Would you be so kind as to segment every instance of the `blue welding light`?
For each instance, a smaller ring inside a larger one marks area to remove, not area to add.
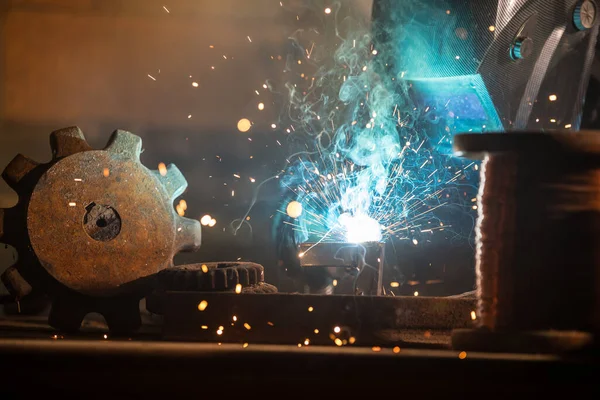
[[[414,79],[410,81],[416,101],[421,107],[431,113],[430,121],[435,122],[439,120],[442,129],[450,133],[440,144],[441,148],[451,148],[452,134],[461,133],[503,132],[503,126],[493,102],[480,75],[472,75],[438,78]]]

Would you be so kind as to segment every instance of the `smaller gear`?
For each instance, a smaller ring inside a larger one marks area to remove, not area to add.
[[[146,308],[151,312],[158,314],[162,314],[162,293],[169,291],[231,292],[237,290],[239,285],[243,293],[277,293],[277,288],[264,282],[264,267],[258,264],[250,262],[210,262],[199,264],[193,264],[178,266],[161,271],[157,276],[159,290],[147,298]]]
[[[248,262],[211,262],[207,263],[182,265],[174,267],[160,272],[157,276],[160,288],[166,291],[227,291],[235,290],[237,285],[240,284],[244,287],[264,282],[264,268],[259,264]]]

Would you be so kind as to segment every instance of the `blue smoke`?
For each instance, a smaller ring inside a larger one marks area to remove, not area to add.
[[[290,39],[303,56],[307,47],[318,48],[302,61],[312,63],[315,69],[313,77],[287,83],[289,98],[288,117],[293,130],[290,140],[294,151],[302,153],[292,159],[280,181],[283,188],[292,194],[286,198],[300,202],[304,208],[301,216],[286,222],[293,227],[297,242],[342,241],[366,241],[391,238],[414,238],[415,234],[451,228],[443,216],[448,213],[472,211],[471,199],[477,185],[477,165],[451,157],[449,145],[454,133],[464,131],[501,130],[501,124],[481,79],[477,74],[445,78],[417,79],[414,72],[410,74],[398,69],[398,42],[388,38],[402,36],[400,43],[413,53],[427,42],[417,38],[409,44],[396,25],[390,33],[388,24],[363,27],[354,19],[347,18],[337,22],[335,29],[336,49],[303,42],[305,32],[299,32]],[[287,203],[281,206],[284,213]]]

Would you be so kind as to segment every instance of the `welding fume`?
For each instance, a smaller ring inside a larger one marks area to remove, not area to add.
[[[381,273],[393,281],[409,281],[415,277],[401,272],[390,272],[390,266],[400,265],[414,253],[443,248],[447,245],[474,247],[474,222],[477,217],[476,199],[479,183],[479,162],[455,157],[451,149],[454,135],[460,133],[488,133],[509,134],[515,131],[579,131],[585,92],[588,84],[597,36],[596,5],[593,1],[494,0],[474,1],[454,0],[373,1],[369,18],[357,16],[360,12],[344,14],[340,6],[325,10],[336,16],[332,31],[338,40],[317,69],[314,78],[304,86],[288,85],[291,115],[300,143],[280,180],[284,199],[274,225],[280,264],[289,275],[303,281],[306,293],[389,294],[394,289],[382,287]],[[295,46],[310,50],[310,38],[293,36]],[[369,248],[386,248],[370,263],[364,260]],[[433,269],[434,257],[419,255],[419,262]],[[339,256],[340,252],[354,251],[354,261]],[[434,271],[422,280],[435,280],[440,273]]]

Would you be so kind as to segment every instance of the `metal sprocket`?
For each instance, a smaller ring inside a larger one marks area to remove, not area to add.
[[[181,217],[174,210],[173,201],[185,191],[187,182],[176,166],[170,164],[166,170],[151,171],[140,163],[141,139],[132,133],[116,130],[103,150],[92,150],[78,127],[70,127],[53,132],[50,137],[53,158],[48,164],[40,164],[19,154],[11,161],[2,174],[3,179],[18,193],[19,201],[14,208],[0,209],[0,241],[16,248],[19,258],[2,276],[5,285],[17,300],[35,292],[45,292],[53,302],[49,323],[59,329],[77,329],[86,313],[97,312],[103,314],[112,331],[129,331],[139,326],[139,300],[155,287],[155,273],[173,265],[173,256],[180,251],[194,251],[200,247],[201,229],[198,221]]]

